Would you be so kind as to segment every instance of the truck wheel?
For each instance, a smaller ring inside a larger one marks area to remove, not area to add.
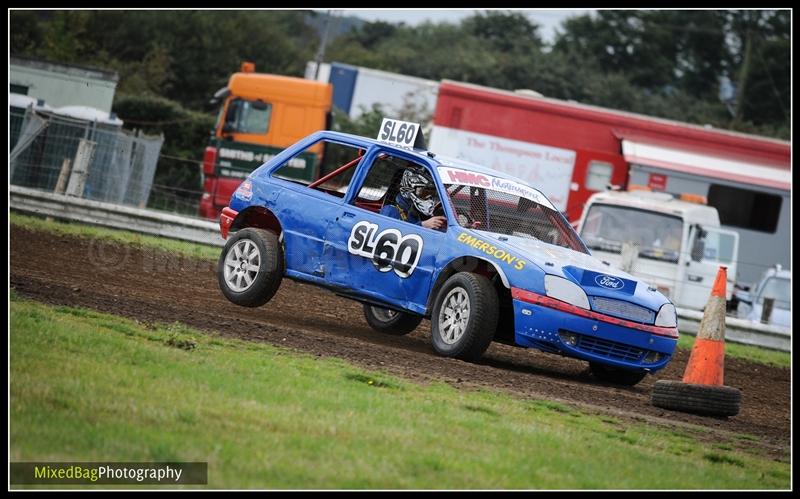
[[[398,336],[405,335],[414,331],[424,317],[395,311],[387,308],[364,304],[364,315],[369,325],[376,331]]]
[[[636,371],[621,369],[594,362],[590,362],[590,368],[594,376],[603,381],[628,386],[633,386],[640,382],[647,375],[647,371]]]
[[[712,385],[690,384],[672,380],[659,380],[654,385],[651,397],[651,405],[677,411],[716,416],[734,416],[739,413],[741,400],[741,391],[733,387]]]
[[[431,336],[434,349],[440,355],[468,360],[478,360],[491,343],[497,328],[499,301],[495,290],[489,279],[481,275],[465,272],[460,272],[450,277],[439,291],[434,304],[431,319]]]
[[[218,283],[222,292],[227,299],[238,305],[248,307],[258,307],[269,301],[275,294],[282,280],[284,267],[282,247],[276,234],[267,230],[255,228],[248,228],[238,231],[229,238],[218,261],[217,271]]]

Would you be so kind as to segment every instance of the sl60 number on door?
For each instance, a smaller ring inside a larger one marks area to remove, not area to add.
[[[381,272],[386,272],[393,270],[400,278],[408,278],[416,268],[420,258],[423,246],[423,241],[421,237],[415,234],[402,235],[398,230],[389,228],[379,232],[379,225],[365,221],[360,221],[353,226],[348,241],[348,251],[352,254],[371,259],[376,268]]]

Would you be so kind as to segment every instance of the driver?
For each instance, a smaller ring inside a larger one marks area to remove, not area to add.
[[[432,181],[423,170],[407,169],[403,173],[398,194],[392,204],[385,205],[381,210],[381,214],[433,229],[443,229],[446,225],[446,216],[434,216],[434,212],[440,205],[436,189]]]

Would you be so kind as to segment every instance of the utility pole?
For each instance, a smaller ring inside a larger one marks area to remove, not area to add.
[[[327,11],[327,16],[323,33],[320,43],[320,45],[315,58],[316,66],[315,71],[314,80],[318,79],[321,64],[324,58],[325,50],[329,34],[330,27],[332,20],[332,10]]]
[[[752,56],[752,46],[753,42],[749,26],[746,33],[745,51],[736,92],[736,106],[734,119],[734,123],[738,123],[741,122],[742,116],[742,110],[748,76],[750,71]]]

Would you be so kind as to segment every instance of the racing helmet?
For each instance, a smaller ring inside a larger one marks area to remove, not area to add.
[[[416,169],[407,169],[403,173],[400,185],[400,195],[404,197],[418,212],[427,217],[433,216],[435,209],[439,203],[435,187],[433,182],[423,171]]]

